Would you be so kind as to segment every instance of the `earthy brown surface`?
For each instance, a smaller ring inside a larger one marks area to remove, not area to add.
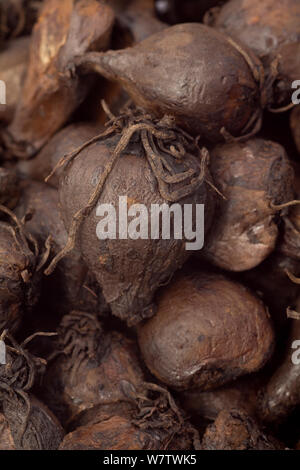
[[[211,153],[211,169],[216,186],[226,198],[226,201],[219,197],[219,205],[214,224],[208,237],[202,254],[212,263],[224,269],[232,271],[243,271],[251,269],[258,265],[271,254],[274,249],[278,235],[277,218],[278,211],[270,206],[270,204],[281,204],[294,199],[293,190],[293,172],[284,148],[277,143],[255,138],[243,143],[226,144],[215,147]]]
[[[6,364],[0,364],[0,392],[1,408],[7,424],[6,432],[11,434],[5,438],[13,442],[16,449],[21,450],[43,450],[47,449],[52,450],[58,447],[64,436],[64,432],[61,426],[50,410],[32,395],[31,390],[37,378],[44,371],[46,361],[30,353],[25,342],[18,344],[8,332],[4,332],[1,337],[6,346]],[[28,337],[28,343],[32,338]]]
[[[26,429],[22,438],[20,438],[20,434],[27,411],[28,410],[22,408],[19,403],[15,406],[10,403],[3,402],[3,411],[9,423],[10,431],[16,447],[16,450],[53,450],[57,449],[64,436],[64,432],[60,424],[47,407],[34,397],[31,394],[30,399],[30,404],[31,408]]]
[[[300,265],[297,259],[290,258],[280,252],[280,243],[277,250],[262,263],[253,269],[237,275],[242,278],[244,283],[259,294],[264,302],[268,307],[273,322],[280,335],[282,332],[282,328],[285,328],[287,321],[286,310],[287,306],[293,305],[299,294],[299,286],[291,281],[287,275],[287,270],[296,276],[300,276]],[[276,285],[276,295],[274,295],[274,289]]]
[[[27,68],[29,55],[29,47],[30,39],[27,37],[23,37],[11,41],[7,43],[5,49],[0,54],[0,80],[4,81],[6,85],[6,105],[0,104],[0,122],[8,123],[12,120],[22,88]]]
[[[203,25],[194,23],[174,26],[152,36],[131,48],[118,51],[110,51],[104,54],[93,53],[87,54],[75,61],[81,72],[95,71],[110,79],[119,81],[137,104],[158,115],[170,114],[176,117],[177,123],[192,133],[198,134],[213,141],[224,140],[220,132],[223,127],[232,135],[240,135],[250,131],[260,114],[261,98],[257,80],[261,65],[249,51],[249,59],[253,64],[251,69],[241,53],[220,33]]]
[[[216,16],[215,26],[243,43],[254,51],[263,62],[266,68],[266,74],[273,78],[274,85],[270,104],[274,106],[290,104],[291,82],[299,77],[296,72],[300,67],[300,56],[299,52],[300,42],[300,4],[298,0],[231,0],[224,5]]]
[[[203,450],[275,450],[282,449],[281,445],[273,439],[266,436],[259,428],[252,418],[242,411],[233,409],[233,410],[220,412],[215,422],[207,428],[202,441],[202,446]]]
[[[267,385],[261,407],[264,418],[270,421],[276,421],[281,420],[289,416],[292,412],[300,403],[300,365],[297,365],[292,362],[292,355],[297,351],[291,347],[295,341],[299,341],[300,337],[300,320],[289,320],[290,326],[290,332],[285,353],[281,358],[280,365],[271,378]],[[299,300],[296,304],[296,309],[299,308]]]
[[[290,101],[299,94],[292,82],[300,79],[300,0],[0,0],[0,81],[5,81],[7,105],[0,105],[0,450],[133,450],[153,450],[161,454],[170,451],[300,449],[300,345],[300,164],[299,107]],[[115,208],[116,222],[108,217]],[[202,209],[204,203],[204,248]],[[119,209],[120,195],[126,200]]]
[[[279,244],[278,248],[283,254],[292,258],[299,261],[300,257],[300,253],[299,249],[300,243],[300,231],[299,233],[300,225],[300,206],[297,205],[289,209],[289,213],[284,219],[284,223],[285,223],[283,231],[283,237],[280,244]]]
[[[174,416],[173,411],[169,409],[161,401],[160,406],[160,413],[155,408],[155,402],[148,400],[141,389],[140,395],[145,397],[139,405],[140,409],[139,414],[136,402],[129,403],[123,402],[107,405],[97,406],[79,415],[76,425],[76,429],[72,432],[66,435],[60,447],[61,450],[102,450],[106,449],[113,450],[189,450],[194,448],[193,440],[196,435],[193,428],[186,422],[178,422],[178,418]],[[141,405],[145,406],[151,414],[147,413],[148,417],[143,418],[141,410]]]
[[[7,169],[9,168],[0,167],[0,204],[4,205],[10,209],[14,209],[19,199],[20,193],[20,186],[19,188],[20,183],[18,178],[17,173],[13,168]]]
[[[3,414],[1,412],[0,417],[0,431],[1,435],[0,440],[0,450],[16,450],[16,448],[10,430],[8,423],[5,418]]]
[[[41,253],[45,252],[45,244],[47,239],[51,234],[51,249],[50,256],[57,254],[64,246],[67,240],[67,234],[59,209],[59,200],[57,191],[53,188],[43,183],[28,180],[22,184],[22,195],[15,212],[21,219],[27,213],[33,213],[31,220],[26,223],[26,230],[34,236],[38,241]],[[88,284],[88,269],[85,263],[84,263],[78,250],[73,250],[61,263],[51,277],[44,277],[44,283],[49,291],[51,302],[55,302],[60,315],[68,312],[71,308],[98,309],[98,300],[83,287]],[[101,302],[102,298],[100,295],[99,299]]]
[[[75,150],[86,141],[98,134],[102,132],[103,128],[100,124],[76,123],[75,124],[71,124],[55,134],[38,154],[35,158],[24,161],[20,161],[18,168],[23,177],[25,176],[28,178],[44,182],[44,180],[49,174],[54,167],[63,156]],[[59,179],[60,171],[57,171],[50,180],[49,184],[57,188],[59,183]]]
[[[204,392],[200,390],[190,390],[180,393],[180,400],[183,407],[188,413],[192,417],[198,416],[201,421],[204,419],[211,421],[216,419],[219,413],[224,410],[229,410],[233,408],[242,410],[251,416],[255,416],[257,409],[257,405],[258,391],[260,391],[262,379],[252,375],[237,379],[233,382],[216,389]]]
[[[295,143],[299,153],[300,153],[300,106],[296,106],[292,111],[290,117],[290,123]]]
[[[243,374],[253,372],[262,367],[270,356],[274,338],[268,313],[262,302],[241,285],[234,283],[219,275],[212,275],[199,272],[194,274],[178,276],[158,297],[158,310],[156,316],[144,323],[138,330],[138,339],[144,360],[151,372],[160,380],[170,386],[180,390],[192,389],[207,390],[217,387]]]
[[[108,46],[115,16],[109,6],[104,3],[94,0],[82,1],[67,0],[62,3],[58,0],[47,0],[44,4],[38,21],[35,26],[31,41],[29,65],[26,80],[14,119],[8,130],[6,138],[6,143],[15,155],[24,158],[30,157],[40,149],[55,132],[59,130],[86,95],[87,84],[73,77],[67,69],[73,57],[88,50],[103,50]]]
[[[158,286],[164,283],[186,260],[190,255],[185,246],[185,239],[174,239],[172,233],[169,240],[142,239],[134,240],[130,238],[120,240],[118,234],[116,239],[99,240],[95,231],[100,218],[96,216],[96,207],[82,223],[77,237],[83,258],[94,274],[113,313],[132,325],[154,314],[153,296]],[[97,202],[103,204],[108,203],[113,204],[118,215],[119,196],[128,196],[128,209],[131,205],[142,203],[150,210],[152,204],[162,204],[166,201],[157,188],[157,181],[144,154],[141,145],[133,141],[117,160]],[[66,167],[61,178],[59,191],[62,214],[68,231],[74,214],[86,205],[119,140],[113,137],[92,144]],[[212,196],[204,182],[195,192],[178,200],[179,205],[186,203],[192,204],[199,203],[206,203],[206,228],[209,228],[213,209]],[[198,159],[191,154],[185,153],[185,164],[199,172]],[[175,173],[182,171],[181,161],[173,164]]]
[[[39,293],[38,284],[40,280],[40,274],[36,272],[38,260],[35,254],[30,247],[30,242],[22,235],[14,235],[14,223],[0,222],[0,276],[1,280],[0,291],[0,330],[7,328],[11,331],[15,331],[20,325],[24,311],[31,308],[37,301]]]
[[[148,447],[148,441],[146,433],[135,428],[135,427],[128,418],[120,416],[113,416],[105,422],[102,422],[77,428],[76,430],[65,437],[60,447],[60,450],[136,450],[151,449],[159,450],[159,446],[153,447]]]
[[[116,331],[109,332],[104,330],[96,315],[74,311],[64,317],[59,328],[58,344],[57,349],[60,353],[50,366],[45,377],[43,399],[57,416],[64,425],[68,424],[76,414],[99,404],[115,403],[124,398],[121,386],[122,381],[125,380],[137,387],[145,378],[139,361],[136,343],[120,333]]]
[[[283,221],[284,219],[284,224],[282,228],[282,235],[279,241],[278,246],[278,251],[287,257],[295,261],[300,261],[300,250],[299,252],[300,244],[300,205],[297,203],[289,208],[288,212],[284,214]],[[298,201],[300,197],[300,168],[298,162],[295,162],[294,165],[295,174],[294,183],[294,200]]]

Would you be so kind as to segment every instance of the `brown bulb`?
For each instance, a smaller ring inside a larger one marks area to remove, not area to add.
[[[156,378],[171,387],[180,390],[198,389],[203,391],[215,388],[240,376],[260,369],[269,358],[273,348],[274,336],[268,312],[263,303],[243,286],[231,281],[220,275],[200,273],[187,275],[183,274],[177,276],[158,296],[158,310],[156,315],[138,328],[138,340],[145,363]]]

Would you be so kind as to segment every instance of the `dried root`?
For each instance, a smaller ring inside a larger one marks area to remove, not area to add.
[[[54,258],[49,266],[45,271],[45,275],[50,275],[54,270],[58,262],[74,249],[78,231],[82,223],[90,214],[95,207],[108,177],[112,171],[116,162],[133,138],[137,138],[141,141],[145,156],[157,180],[160,193],[165,200],[171,202],[177,201],[194,193],[206,180],[206,171],[208,160],[208,151],[204,148],[200,150],[195,140],[185,132],[177,127],[173,118],[169,116],[154,120],[140,109],[133,109],[129,107],[123,111],[119,117],[114,117],[108,110],[108,115],[111,119],[106,125],[107,129],[102,133],[92,138],[73,152],[62,157],[45,181],[47,182],[60,167],[66,167],[85,149],[91,145],[112,136],[120,135],[120,139],[104,169],[95,190],[91,195],[86,206],[77,211],[73,217],[67,243],[62,251]],[[180,161],[185,166],[184,159],[187,149],[197,151],[201,159],[201,166],[200,171],[187,167],[182,173],[176,173],[175,168],[166,161],[165,154],[170,155],[175,161]],[[184,183],[180,189],[172,190],[170,186],[177,183]],[[108,106],[104,105],[105,111]]]
[[[167,450],[174,439],[184,432],[191,435],[195,449],[200,449],[200,440],[197,431],[190,425],[186,423],[186,418],[178,407],[169,391],[165,388],[153,383],[145,382],[141,384],[140,390],[136,390],[132,385],[124,381],[122,385],[125,396],[134,401],[138,410],[132,422],[136,426],[142,430],[152,432],[155,430],[163,430],[169,434],[162,450]]]
[[[3,330],[0,339],[5,342],[6,350],[6,364],[0,367],[0,397],[4,415],[9,424],[17,449],[27,448],[29,442],[32,438],[28,433],[32,432],[32,427],[30,424],[32,409],[32,399],[29,393],[33,386],[38,376],[44,373],[46,364],[46,360],[34,356],[28,351],[26,347],[31,340],[37,336],[52,336],[56,333],[36,333],[28,338],[21,344],[17,343],[7,330]],[[35,428],[35,437],[38,442],[38,448],[43,448],[40,441],[43,437],[39,435],[40,431]],[[36,402],[34,404],[36,408]]]
[[[39,297],[39,291],[38,287],[41,279],[41,270],[49,257],[51,240],[48,236],[46,243],[45,253],[40,254],[36,238],[24,228],[31,216],[29,212],[21,220],[8,208],[0,204],[0,212],[4,217],[8,217],[13,222],[0,221],[0,276],[2,280],[0,290],[1,290],[0,303],[0,329],[7,328],[12,332],[16,331],[20,324],[21,319],[24,312],[32,308],[36,303]]]
[[[102,324],[95,314],[79,311],[73,311],[64,316],[58,329],[57,343],[52,355],[49,359],[49,367],[45,375],[42,392],[44,401],[59,419],[63,425],[67,426],[78,413],[99,404],[116,403],[122,400],[123,394],[121,381],[131,382],[135,387],[146,379],[139,361],[137,348],[135,342],[122,333],[115,331],[105,331]]]

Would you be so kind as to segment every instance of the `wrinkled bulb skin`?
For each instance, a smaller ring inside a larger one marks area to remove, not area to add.
[[[104,325],[98,320],[97,316],[81,311],[73,311],[64,316],[58,329],[57,348],[61,353],[52,363],[48,369],[44,379],[43,400],[59,419],[62,424],[67,428],[77,415],[93,406],[124,400],[121,384],[125,380],[136,387],[146,379],[140,363],[138,349],[135,341],[116,331],[105,331]]]
[[[214,183],[226,199],[219,198],[219,205],[212,229],[207,237],[204,249],[199,253],[200,259],[204,257],[216,266],[229,271],[241,272],[254,268],[262,262],[274,251],[279,234],[278,223],[279,212],[274,206],[286,203],[293,199],[293,192],[294,172],[284,148],[278,143],[257,138],[253,138],[244,143],[220,144],[211,151],[211,160],[210,167],[213,177]]]
[[[298,265],[300,258],[299,245],[300,247],[300,208],[299,203],[290,207],[283,217],[283,225],[281,229],[281,236],[276,250],[290,261],[291,267],[287,266],[288,270],[298,276],[299,269]],[[295,161],[294,166],[295,175],[294,186],[295,194],[294,199],[299,201],[300,193],[300,175],[299,171],[300,169],[297,163]],[[292,283],[292,287],[297,287],[298,284]]]
[[[292,82],[299,79],[300,67],[300,4],[298,0],[229,0],[217,13],[212,25],[248,47],[263,61],[267,77],[272,85],[269,91],[269,105],[273,108],[283,107],[291,103]]]
[[[136,457],[121,457],[124,451],[146,451],[155,463],[198,463],[197,450],[300,450],[299,416],[300,404],[300,71],[300,0],[0,0],[0,450],[91,450],[103,452],[102,463],[137,465]]]
[[[202,444],[203,450],[278,450],[283,449],[283,446],[273,438],[265,434],[264,432],[254,420],[242,410],[236,409],[234,409],[221,411],[214,422],[214,423],[208,426],[203,437]]]
[[[118,51],[109,51],[103,54],[89,53],[74,60],[78,73],[98,72],[107,78],[121,83],[135,103],[158,116],[168,114],[175,117],[177,124],[193,134],[213,142],[224,140],[223,132],[236,136],[258,131],[260,126],[262,107],[264,103],[262,64],[249,49],[240,46],[218,31],[201,24],[192,23],[175,25],[151,36],[133,47]]]
[[[102,288],[104,297],[111,309],[113,314],[133,325],[155,313],[154,294],[158,287],[168,281],[175,271],[182,266],[192,252],[186,250],[186,239],[175,239],[171,233],[171,239],[136,239],[113,239],[99,240],[95,229],[100,219],[95,208],[82,222],[77,238],[78,246],[84,260]],[[159,192],[156,179],[143,153],[141,145],[133,140],[117,161],[110,174],[96,205],[103,204],[113,204],[118,215],[119,196],[127,196],[128,208],[133,204],[140,203],[145,205],[150,213],[151,204],[162,204],[166,202]],[[65,167],[60,179],[59,194],[61,211],[68,232],[75,213],[85,206],[118,142],[119,138],[113,137],[94,143],[82,151],[70,164]],[[214,193],[204,181],[197,190],[188,196],[176,201],[181,207],[185,204],[205,204],[205,229],[208,230],[211,223],[214,206]],[[185,163],[199,171],[199,160],[191,154],[185,153]],[[192,222],[193,228],[195,223],[193,218]]]
[[[21,324],[23,313],[37,303],[39,290],[38,285],[41,277],[35,273],[35,269],[37,261],[33,253],[29,252],[27,247],[20,245],[15,239],[11,231],[12,227],[7,222],[0,222],[0,331],[6,328],[13,332],[17,330]]]
[[[0,421],[2,425],[0,440],[0,450],[52,450],[57,449],[64,436],[64,432],[61,425],[49,409],[32,394],[31,390],[44,370],[46,362],[42,359],[31,354],[26,345],[26,341],[19,345],[7,330],[0,335],[6,346],[6,364],[0,364],[0,392],[1,408]],[[30,342],[30,337],[26,339]]]
[[[21,220],[28,212],[32,212],[32,218],[26,224],[26,231],[35,237],[39,246],[40,253],[45,252],[47,238],[51,233],[51,253],[54,255],[62,249],[66,242],[67,238],[67,234],[59,209],[59,202],[58,193],[56,189],[44,183],[35,181],[26,180],[21,183],[21,198],[15,212]],[[51,277],[43,276],[43,285],[51,299],[47,304],[52,306],[53,310],[61,316],[73,308],[92,309],[97,309],[102,299],[101,293],[98,297],[89,293],[83,286],[87,284],[88,270],[78,250],[73,250],[68,257],[63,260]]]
[[[25,416],[25,410],[22,409],[18,403],[16,406],[10,405],[4,405],[4,414],[8,417],[4,423],[6,427],[4,430],[7,434],[2,435],[0,442],[1,450],[7,450],[1,446],[3,445],[2,440],[4,437],[4,445],[9,446],[9,450],[56,450],[60,444],[65,434],[59,422],[46,406],[32,395],[29,395],[31,410],[27,428],[21,441],[17,438]]]
[[[1,450],[16,450],[15,443],[14,445],[13,437],[10,430],[8,422],[7,422],[3,413],[0,413],[0,425],[2,432],[1,434],[0,445]]]
[[[171,420],[172,416],[166,416],[167,421],[163,420],[164,409],[161,409],[162,420],[160,424],[156,421],[151,430],[151,421],[148,428],[143,421],[140,427],[137,417],[138,408],[135,403],[120,402],[120,403],[94,407],[80,414],[77,419],[75,429],[66,435],[59,448],[61,450],[104,450],[109,449],[114,451],[127,450],[159,450],[163,451],[170,450],[190,450],[194,449],[192,438],[189,432],[188,423],[176,432],[174,423]]]

